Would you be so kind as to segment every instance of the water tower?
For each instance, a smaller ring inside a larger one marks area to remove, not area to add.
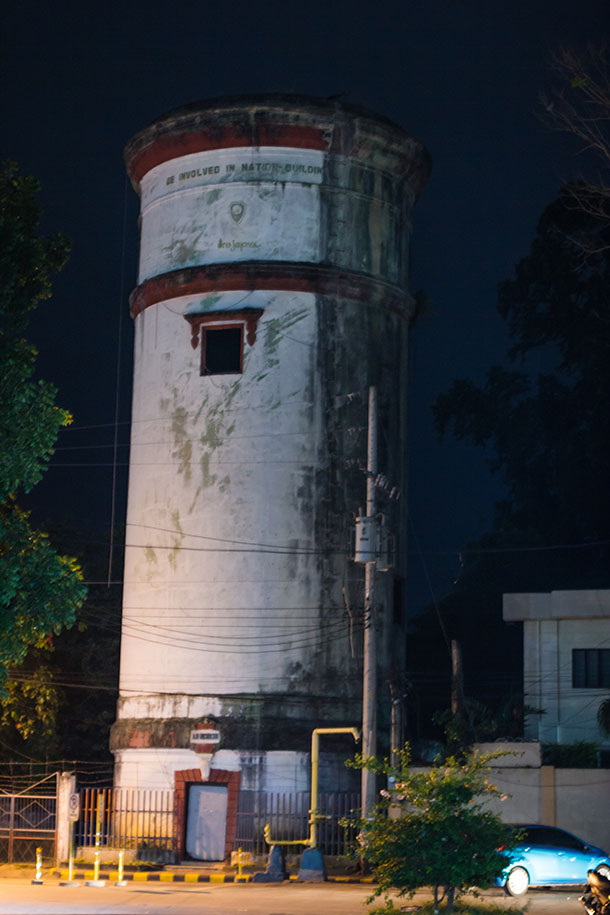
[[[188,105],[160,118],[129,141],[125,155],[130,180],[141,198],[139,284],[130,299],[136,329],[119,704],[111,739],[117,787],[173,787],[177,771],[240,771],[242,787],[281,790],[307,789],[309,737],[314,726],[357,725],[362,716],[363,569],[353,561],[353,523],[366,498],[367,388],[376,385],[379,409],[378,463],[386,478],[405,493],[407,338],[413,306],[407,287],[411,210],[429,169],[423,146],[386,118],[333,100],[273,95],[219,99]],[[389,500],[381,493],[379,503],[395,542],[393,568],[377,577],[379,711],[381,732],[389,713],[388,682],[404,668],[404,501]],[[321,775],[336,788],[342,769]]]

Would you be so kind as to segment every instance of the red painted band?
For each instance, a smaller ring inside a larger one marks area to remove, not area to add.
[[[128,146],[126,156],[128,173],[132,183],[139,184],[142,178],[150,169],[169,160],[194,153],[238,147],[272,146],[321,150],[326,150],[330,144],[322,129],[302,126],[253,124],[249,130],[232,125],[219,125],[214,129],[201,128],[172,134],[162,134],[149,145],[139,150],[131,151]]]
[[[410,295],[396,286],[373,278],[321,265],[301,264],[281,262],[243,262],[192,267],[165,273],[147,280],[134,289],[130,297],[131,314],[134,318],[147,308],[161,302],[184,296],[232,291],[252,291],[256,290],[306,292],[321,295],[367,302],[381,306],[408,319],[412,314],[412,301]]]

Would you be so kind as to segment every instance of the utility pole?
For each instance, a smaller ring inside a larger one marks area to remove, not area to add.
[[[362,754],[365,759],[376,754],[377,657],[374,606],[374,595],[376,552],[376,536],[373,535],[365,567],[364,634],[363,657],[363,708],[362,731]],[[369,391],[368,418],[366,516],[374,533],[375,529],[375,480],[377,473],[377,400],[376,387],[370,386]],[[362,768],[361,791],[362,817],[367,817],[375,802],[375,773]]]
[[[389,686],[391,699],[390,751],[390,763],[394,766],[398,765],[399,751],[403,749],[404,744],[403,735],[403,718],[402,709],[403,695],[395,683],[390,682]]]
[[[451,712],[454,717],[464,712],[464,704],[463,677],[461,647],[460,643],[456,640],[451,640],[451,646],[452,668],[451,691]]]

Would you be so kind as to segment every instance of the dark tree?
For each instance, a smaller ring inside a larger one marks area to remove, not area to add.
[[[3,457],[0,463],[0,687],[4,684],[9,667],[22,661],[30,647],[42,648],[48,636],[71,624],[86,592],[76,561],[56,552],[45,534],[31,528],[27,513],[20,509],[17,500],[21,493],[27,493],[40,479],[52,454],[59,428],[71,422],[70,414],[55,405],[55,387],[35,377],[36,350],[23,337],[31,310],[51,295],[51,276],[65,264],[69,244],[60,236],[44,236],[39,233],[40,210],[37,203],[38,183],[32,178],[20,176],[16,164],[9,162],[0,165],[0,367],[0,439]]]
[[[5,685],[5,696],[0,705],[0,761],[20,760],[24,755],[35,760],[74,760],[95,762],[109,768],[113,762],[109,747],[109,734],[116,712],[121,621],[121,588],[115,584],[109,587],[103,582],[107,573],[107,532],[63,527],[52,531],[52,538],[62,551],[75,552],[89,582],[87,600],[77,609],[75,624],[56,635],[49,636],[42,647],[31,648],[20,665],[11,669]],[[115,572],[120,580],[121,571],[119,566]],[[124,538],[117,531],[117,540]]]
[[[608,247],[610,240],[607,230],[610,226],[610,57],[607,47],[591,45],[582,52],[564,47],[553,55],[550,62],[554,79],[552,89],[541,97],[543,121],[552,129],[566,133],[577,141],[581,164],[581,180],[572,183],[566,190],[571,206],[581,210],[593,218],[586,227],[579,227],[572,238],[585,254],[596,253]]]
[[[492,366],[481,385],[467,379],[456,380],[448,391],[439,396],[433,408],[438,431],[484,448],[490,466],[504,484],[506,496],[496,504],[493,528],[464,552],[464,571],[452,594],[442,600],[441,611],[447,637],[462,640],[467,694],[497,705],[520,681],[521,627],[511,628],[502,623],[501,605],[503,592],[608,587],[610,580],[610,442],[608,416],[610,397],[610,245],[603,243],[585,258],[578,240],[592,231],[603,234],[596,216],[574,208],[572,194],[566,191],[544,211],[529,255],[517,265],[514,278],[499,284],[499,311],[507,323],[512,344],[509,354],[510,366]],[[435,663],[447,672],[450,663],[436,613],[429,612],[412,642],[413,666]]]

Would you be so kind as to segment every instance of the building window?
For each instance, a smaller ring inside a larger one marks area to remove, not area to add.
[[[201,375],[241,373],[243,369],[243,323],[237,326],[221,327],[208,327],[202,329],[201,350]]]
[[[251,347],[255,344],[258,321],[263,313],[263,309],[245,308],[238,310],[231,310],[189,314],[184,316],[191,326],[191,344],[194,350],[201,345],[201,375],[238,374],[243,371],[244,341]]]
[[[610,649],[572,649],[572,688],[610,688]]]

